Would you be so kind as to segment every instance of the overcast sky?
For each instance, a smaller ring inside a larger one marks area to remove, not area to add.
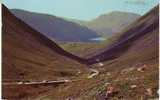
[[[52,14],[53,15],[62,17],[71,18],[82,20],[89,20],[93,19],[102,14],[105,14],[114,11],[121,11],[137,13],[142,15],[147,12],[156,5],[157,5],[159,0],[3,0],[3,3],[9,8],[15,8],[27,10],[37,12]]]

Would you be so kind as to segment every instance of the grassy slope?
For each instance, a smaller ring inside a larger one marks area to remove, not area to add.
[[[69,97],[71,98],[83,100],[93,100],[104,97],[100,94],[104,92],[104,86],[106,82],[110,82],[112,84],[120,90],[118,94],[112,98],[112,100],[116,100],[122,98],[128,100],[138,100],[142,97],[142,100],[146,97],[149,98],[153,98],[157,97],[156,90],[157,92],[158,84],[158,33],[158,29],[156,29],[152,31],[145,34],[141,37],[135,40],[134,41],[128,50],[121,56],[116,58],[109,61],[104,61],[104,66],[100,68],[96,64],[92,66],[97,69],[100,70],[100,75],[94,78],[95,79],[86,80],[86,79],[75,82],[68,84],[64,84],[56,87],[54,86],[46,86],[26,87],[22,87],[16,88],[17,90],[13,87],[9,90],[23,98],[27,96],[33,96],[34,99],[35,95],[37,99],[41,99],[44,100],[48,99],[55,100],[64,100]],[[136,71],[137,66],[135,65],[139,63],[148,65],[144,72],[140,72]],[[146,91],[147,88],[151,88],[154,92],[154,93],[152,97],[148,97],[145,95]],[[135,68],[135,69],[126,73],[122,74],[119,74],[125,69],[129,70],[131,67]],[[136,84],[138,87],[135,89],[130,89],[130,86]],[[142,17],[138,22],[140,21],[145,22],[150,20],[143,19],[146,17]],[[111,76],[107,76],[107,72],[111,72]],[[134,23],[134,26],[129,26],[128,29],[132,29],[132,27],[136,26]],[[21,95],[17,94],[15,93],[22,91]],[[32,89],[32,93],[27,89]],[[154,12],[152,13],[154,15],[158,12]],[[154,16],[150,15],[151,19]],[[104,99],[100,99],[98,100],[102,100]],[[81,50],[84,51],[86,50]],[[134,79],[137,78],[139,79]]]
[[[76,61],[77,57],[70,54],[66,52],[60,48],[53,42],[49,40],[44,36],[39,33],[20,20],[18,19],[10,13],[8,9],[3,5],[2,9],[3,15],[3,26],[2,31],[3,29],[2,42],[2,52],[3,56],[2,65],[2,78],[3,82],[28,81],[32,81],[32,80],[36,81],[51,80],[56,80],[60,78],[76,78],[87,72],[87,68],[85,65],[81,64]],[[18,99],[35,96],[40,93],[53,88],[50,88],[55,86],[36,86],[38,87],[30,86],[22,86],[24,87],[18,86],[5,86],[4,84],[2,92],[3,94],[3,98],[16,99]],[[78,71],[81,71],[81,74],[77,74]],[[71,59],[67,57],[71,57],[73,59]]]
[[[128,100],[138,100],[140,99],[145,100],[149,98],[154,98],[158,97],[157,93],[158,85],[158,73],[159,75],[158,68],[158,32],[159,34],[158,27],[155,30],[148,32],[139,38],[136,39],[125,53],[119,57],[116,58],[109,61],[105,61],[103,67],[98,67],[96,64],[92,66],[100,70],[100,75],[95,78],[96,79],[84,80],[80,80],[82,81],[72,83],[68,85],[68,84],[58,87],[54,90],[48,92],[44,94],[42,100],[44,100],[48,98],[52,99],[56,99],[63,100],[68,97],[71,98],[81,100],[103,100],[101,94],[104,92],[105,88],[105,82],[109,82],[114,86],[118,88],[119,92],[118,94],[111,98],[111,100],[117,100],[121,99]],[[138,25],[142,22],[148,22],[152,21],[148,19],[152,18],[150,19],[157,17],[157,14],[158,8],[155,8],[150,14],[145,16],[138,20],[137,24],[132,25],[128,27],[128,29],[132,29],[132,27],[136,27],[136,25]],[[136,68],[141,67],[145,64],[147,66],[144,72],[138,72]],[[151,88],[153,92],[153,96],[147,96],[146,93],[146,89],[149,89],[147,88]],[[131,89],[130,85],[137,85],[136,89]],[[125,70],[129,71],[125,73],[121,73]],[[109,71],[111,74],[109,77],[107,74]],[[141,64],[138,67],[137,64]],[[131,71],[130,68],[134,68]],[[148,16],[147,18],[145,17]]]
[[[158,35],[158,30],[155,31],[146,35],[140,39],[135,42],[136,45],[130,48],[127,52],[127,53],[120,57],[116,59],[110,61],[106,61],[104,66],[100,68],[96,66],[96,63],[93,68],[97,68],[101,72],[99,76],[98,76],[94,79],[87,80],[83,80],[69,84],[63,85],[54,89],[54,90],[48,92],[44,94],[42,100],[44,100],[48,98],[53,99],[65,100],[63,99],[66,98],[71,98],[83,100],[96,100],[94,99],[100,100],[104,100],[102,99],[97,99],[100,98],[104,98],[99,95],[105,91],[105,83],[109,82],[110,83],[119,89],[119,91],[118,95],[114,96],[111,100],[116,100],[122,98],[126,100],[138,100],[141,98],[143,99],[141,100],[145,100],[145,98],[153,98],[157,97],[158,81],[158,73],[159,75],[158,68],[158,48],[157,50],[158,43],[157,39]],[[143,72],[139,72],[138,73],[137,68],[142,66],[137,66],[135,65],[140,63],[141,65],[146,64],[147,66],[146,70]],[[153,96],[150,97],[146,96],[146,89],[147,89],[150,88],[153,90]],[[129,70],[132,66],[135,69],[124,74],[119,74],[125,70]],[[136,49],[144,45],[145,42],[147,47],[143,48],[144,50]],[[131,85],[137,85],[137,88],[133,89],[130,88]],[[154,49],[153,47],[151,48],[147,46],[151,43],[152,44],[153,43],[154,45]],[[107,75],[108,72],[111,73],[111,77]],[[144,51],[147,49],[151,49],[151,51]]]
[[[119,36],[117,34],[116,36],[112,36],[112,37],[104,41],[97,43],[79,43],[81,42],[77,43],[79,42],[75,43],[63,42],[64,43],[60,42],[58,43],[63,49],[71,53],[80,57],[87,58],[91,57],[92,55],[93,54],[100,50],[102,50],[102,49],[107,47],[107,46],[111,45],[117,40]]]

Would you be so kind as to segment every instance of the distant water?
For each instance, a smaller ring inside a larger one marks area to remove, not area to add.
[[[98,41],[96,42],[104,41],[107,39],[103,37],[99,37],[90,39],[92,41]]]

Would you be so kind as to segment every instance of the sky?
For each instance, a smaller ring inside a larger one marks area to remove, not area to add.
[[[118,11],[131,12],[136,13],[142,15],[149,11],[152,8],[158,4],[159,0],[3,0],[3,2],[8,8],[12,9],[14,8],[26,10],[30,11],[35,12],[45,13],[61,17],[71,18],[81,20],[91,20],[103,14],[106,14],[113,11]]]

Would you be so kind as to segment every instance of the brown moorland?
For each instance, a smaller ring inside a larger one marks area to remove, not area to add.
[[[73,78],[78,77],[77,72],[81,71],[80,75],[85,74],[88,70],[86,66],[86,65],[78,63],[84,60],[67,52],[62,49],[55,43],[44,36],[40,33],[33,29],[22,21],[14,16],[3,4],[2,7],[2,19],[3,23],[2,32],[2,65],[2,83],[8,82],[29,81],[34,81],[53,80],[57,80],[63,78]],[[51,89],[54,87],[48,88],[39,87],[27,86],[28,87],[22,86],[7,86],[3,85],[3,98],[8,99],[8,98],[15,99],[19,99],[38,94],[46,90]]]
[[[159,27],[158,18],[159,20],[158,14],[158,10],[159,6],[157,6],[148,13],[130,25],[121,33],[121,37],[112,45],[107,47],[107,48],[97,52],[86,60],[83,59],[82,61],[87,62],[92,65],[93,68],[99,70],[100,74],[92,79],[81,79],[81,80],[69,83],[61,84],[57,86],[25,86],[15,87],[13,86],[9,87],[3,86],[3,91],[2,91],[4,98],[20,98],[26,100],[26,99],[45,100],[49,99],[50,100],[64,100],[68,99],[79,100],[106,100],[105,92],[106,94],[106,88],[108,83],[117,89],[117,93],[108,98],[110,100],[124,99],[125,100],[137,100],[141,99],[142,100],[159,98],[157,94],[158,88],[158,31],[158,25]],[[3,43],[7,43],[3,47],[3,51],[7,48],[10,47],[6,53],[4,52],[2,53],[6,54],[3,58],[7,58],[3,64],[3,79],[7,78],[16,79],[22,76],[14,73],[17,73],[24,69],[28,71],[27,74],[34,69],[37,68],[33,73],[28,75],[24,75],[26,79],[30,77],[37,80],[40,79],[52,79],[54,75],[47,73],[48,74],[41,73],[41,66],[29,68],[26,68],[26,64],[30,64],[27,62],[23,67],[21,63],[16,61],[19,67],[6,67],[6,65],[11,63],[7,63],[7,61],[15,61],[12,59],[8,59],[11,57],[7,57],[7,53],[11,52],[8,56],[17,54],[17,56],[22,57],[19,55],[20,51],[23,52],[25,51],[16,49],[13,54],[10,50],[12,46],[20,46],[15,44],[21,44],[25,47],[27,51],[32,49],[38,46],[38,48],[46,48],[44,49],[39,49],[46,53],[40,58],[36,56],[39,60],[32,59],[36,62],[41,61],[37,63],[44,63],[48,66],[45,62],[55,56],[50,57],[50,53],[52,54],[54,50],[48,50],[48,47],[42,45],[42,42],[37,42],[37,38],[32,38],[35,36],[28,35],[30,32],[24,36],[24,33],[29,32],[25,29],[24,31],[21,25],[15,30],[19,29],[23,37],[21,41],[20,38],[10,38],[13,36],[17,37],[18,33],[9,28],[10,23],[15,21],[14,19],[6,24],[8,27],[8,29],[2,32],[10,31],[9,32],[12,35],[6,36],[8,35],[3,35]],[[59,69],[70,68],[74,71],[77,69],[81,69],[85,73],[87,73],[87,69],[83,65],[65,57],[58,55],[58,57],[56,60],[58,63],[60,60],[61,67],[58,67]],[[77,65],[75,69],[70,67],[63,67],[67,64],[68,65],[76,64]],[[8,43],[15,43],[12,41],[17,41],[19,39],[18,43],[10,45]],[[35,52],[33,53],[33,57],[38,53],[36,48]],[[32,57],[28,55],[22,56],[25,58],[29,56],[29,61]],[[98,63],[103,63],[103,66],[99,67]],[[38,71],[38,76],[34,75],[36,71]],[[5,75],[11,72],[14,72],[10,75]],[[44,57],[48,57],[48,60],[43,59]],[[29,41],[25,38],[31,37]],[[16,24],[12,23],[11,25],[18,25],[16,22]],[[76,79],[80,79],[80,77],[75,77]],[[61,60],[65,58],[65,62]],[[13,15],[12,17],[17,20]],[[12,34],[12,30],[15,34]],[[35,46],[29,46],[33,44]],[[99,61],[95,60],[99,58]],[[47,69],[43,69],[44,72]],[[152,91],[149,94],[148,91]],[[57,55],[55,52],[54,55]],[[49,69],[49,67],[46,68]]]
[[[101,53],[97,51],[99,54],[94,56],[88,59],[93,63],[92,67],[100,71],[100,74],[92,79],[86,80],[86,79],[69,84],[65,84],[58,87],[38,97],[38,98],[43,100],[47,99],[60,100],[70,99],[77,100],[107,100],[105,95],[106,91],[106,84],[110,84],[117,89],[118,93],[107,99],[108,100],[138,100],[155,99],[159,97],[157,93],[158,89],[158,81],[159,77],[158,66],[158,39],[159,39],[158,35],[159,31],[158,26],[159,26],[158,19],[159,19],[158,15],[158,11],[159,6],[157,6],[148,13],[136,21],[132,24],[128,26],[128,28],[124,30],[121,36],[118,41],[114,42],[116,44],[107,47],[107,49],[103,49]],[[96,58],[100,59],[99,63],[100,62],[104,64],[101,68],[95,61]]]

